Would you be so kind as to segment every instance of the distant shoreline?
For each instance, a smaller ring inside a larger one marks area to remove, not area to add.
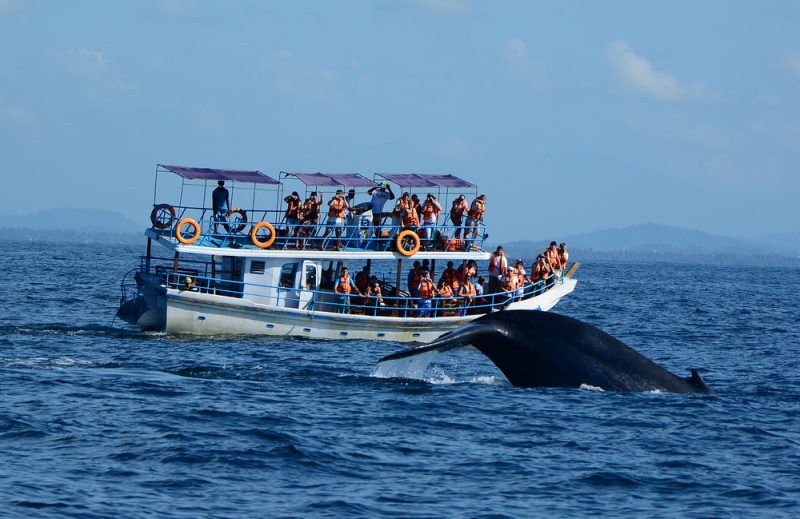
[[[735,266],[739,265],[771,267],[785,267],[800,268],[800,258],[775,254],[755,254],[724,252],[700,252],[696,253],[668,251],[643,252],[639,251],[611,251],[575,248],[570,251],[571,259],[585,263],[593,261],[627,263],[650,263],[663,262],[667,263]],[[55,229],[47,233],[39,229],[0,228],[0,238],[8,242],[39,243],[109,244],[144,246],[145,240],[143,233],[80,232]],[[533,258],[535,254],[517,249],[512,243],[505,247],[508,257],[521,258],[527,262]]]

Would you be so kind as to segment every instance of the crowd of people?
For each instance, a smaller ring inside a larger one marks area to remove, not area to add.
[[[345,197],[344,190],[337,190],[333,198],[327,202],[327,214],[324,231],[317,237],[321,242],[320,248],[325,250],[336,240],[335,246],[339,251],[343,249],[345,239],[350,237],[354,228],[359,226],[358,216],[361,211],[372,210],[372,237],[377,240],[389,238],[389,233],[383,233],[383,226],[388,219],[394,228],[415,230],[420,235],[422,250],[433,250],[438,244],[444,247],[441,237],[439,222],[443,209],[437,197],[429,192],[422,202],[418,195],[405,192],[398,198],[391,211],[386,211],[386,203],[397,198],[388,182],[384,181],[369,189],[367,193],[370,197],[370,203],[355,205],[356,192],[352,188]],[[325,205],[324,193],[313,191],[304,202],[296,191],[285,197],[284,230],[287,239],[294,238],[294,247],[306,249],[308,239],[315,236],[322,219],[322,209]],[[468,206],[465,195],[461,194],[453,200],[449,215],[452,238],[459,241],[464,250],[469,250],[483,221],[486,207],[486,195],[479,195]]]
[[[452,261],[448,261],[437,282],[433,279],[431,262],[427,259],[415,261],[407,274],[406,287],[410,296],[405,310],[412,309],[411,315],[422,317],[442,315],[448,312],[452,315],[465,315],[472,312],[480,313],[501,308],[511,302],[528,298],[543,291],[553,283],[567,267],[569,256],[566,243],[551,242],[547,249],[537,256],[527,271],[521,258],[510,263],[502,246],[498,246],[490,258],[487,277],[479,276],[477,261],[473,260],[464,261],[457,268]],[[355,293],[359,298],[356,303],[375,315],[386,305],[378,278],[370,275],[367,266],[352,279],[347,268],[343,266],[335,286],[340,311],[346,313],[350,311],[351,298]]]

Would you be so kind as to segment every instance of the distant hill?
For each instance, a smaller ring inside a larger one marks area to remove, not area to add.
[[[559,242],[565,241],[571,250],[585,258],[604,259],[630,259],[697,262],[695,261],[735,264],[744,263],[800,265],[800,233],[790,233],[768,236],[754,241],[716,235],[700,231],[655,224],[643,224],[618,229],[607,229],[557,238]],[[545,249],[550,240],[522,240],[503,244],[509,255],[517,257],[531,258]]]
[[[59,231],[66,230],[74,232],[91,232],[120,233],[141,232],[145,229],[145,224],[135,222],[115,212],[99,209],[59,208],[39,211],[31,214],[23,215],[0,215],[0,226],[6,228]]]

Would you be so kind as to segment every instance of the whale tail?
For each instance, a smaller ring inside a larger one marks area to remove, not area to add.
[[[691,370],[691,377],[678,377],[640,354],[613,337],[592,326],[577,320],[550,312],[523,310],[508,310],[483,316],[438,338],[429,344],[391,354],[380,359],[378,363],[411,357],[432,351],[442,352],[470,346],[476,348],[493,362],[511,384],[517,387],[579,387],[585,384],[613,391],[638,391],[711,392],[696,370]]]

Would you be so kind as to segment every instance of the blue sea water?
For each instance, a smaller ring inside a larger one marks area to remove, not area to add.
[[[452,352],[439,358],[424,381],[372,377],[377,358],[406,346],[366,341],[323,342],[249,337],[180,338],[141,332],[112,320],[119,296],[118,282],[142,251],[128,246],[12,243],[0,244],[0,302],[0,514],[4,517],[422,517],[729,516],[798,516],[800,510],[800,270],[665,264],[586,263],[578,272],[579,286],[556,310],[596,325],[680,376],[697,367],[714,394],[621,394],[584,389],[520,389],[511,387],[488,361],[475,351]]]

